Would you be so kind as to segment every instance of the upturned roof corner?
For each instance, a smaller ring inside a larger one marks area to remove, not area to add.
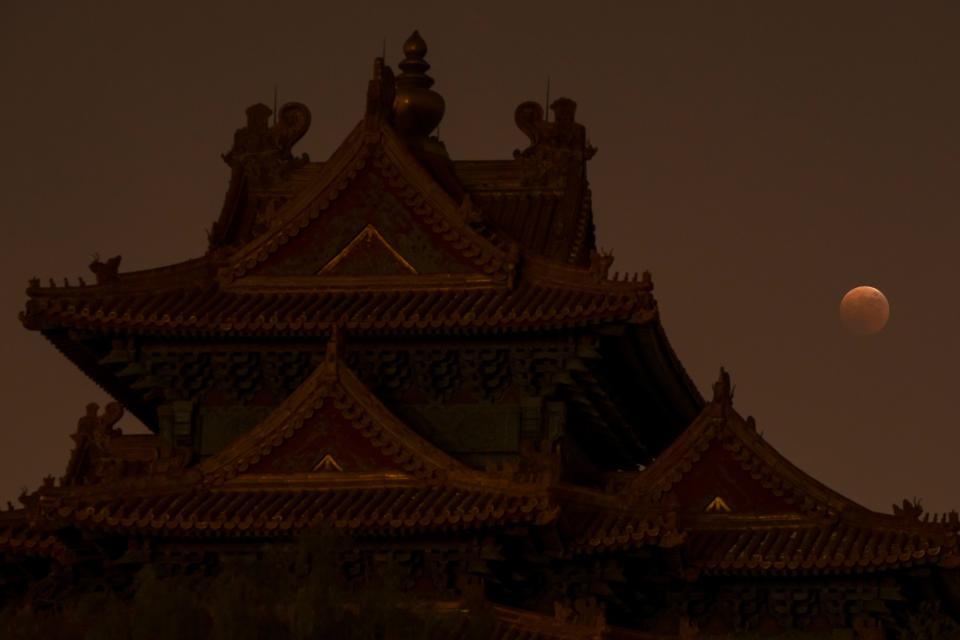
[[[446,104],[428,74],[427,43],[416,31],[405,41],[396,76],[381,56],[374,61],[362,118],[325,162],[292,153],[312,121],[303,104],[253,105],[223,159],[230,168],[230,186],[204,255],[178,264],[120,273],[120,255],[88,264],[96,281],[29,282],[22,324],[39,332],[115,400],[102,411],[92,403],[78,422],[66,474],[21,497],[23,508],[0,513],[0,570],[24,560],[72,590],[70,565],[81,558],[84,573],[111,570],[125,543],[137,563],[191,563],[255,551],[254,538],[280,545],[306,533],[333,529],[350,539],[349,572],[364,586],[383,577],[383,561],[403,570],[418,602],[460,612],[467,599],[498,615],[497,637],[563,638],[694,637],[701,622],[705,631],[813,629],[815,623],[849,631],[849,611],[905,608],[913,588],[924,599],[944,585],[937,571],[960,568],[960,521],[956,513],[931,517],[917,501],[898,504],[891,515],[872,512],[817,481],[785,459],[733,405],[734,385],[723,366],[706,402],[666,338],[650,273],[611,273],[613,254],[597,247],[586,164],[596,152],[568,97],[547,105],[524,101],[513,114],[530,145],[501,160],[451,160],[438,132]],[[117,426],[126,410],[153,433],[125,434]],[[608,619],[637,626],[629,631],[608,626]],[[960,571],[953,592],[960,603]]]

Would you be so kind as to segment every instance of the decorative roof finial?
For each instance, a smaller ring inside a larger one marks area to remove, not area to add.
[[[376,58],[374,62],[373,76],[368,84],[366,114],[368,118],[375,119],[384,118],[388,119],[392,118],[392,114],[396,88],[393,71],[384,62],[384,58]]]
[[[119,279],[118,269],[121,259],[120,255],[115,256],[104,262],[101,261],[98,254],[94,254],[93,259],[89,266],[90,270],[96,275],[97,284],[107,284],[115,282]]]
[[[641,278],[641,282],[647,289],[652,291],[654,288],[651,271],[647,270],[643,270]]]
[[[725,406],[732,405],[734,390],[731,384],[731,379],[729,373],[721,366],[718,379],[713,385],[713,403]]]
[[[424,59],[428,49],[426,43],[416,29],[408,38],[403,45],[403,49],[406,59],[399,63],[399,66],[403,72],[402,77],[421,77],[425,80],[426,84],[421,86],[431,87],[433,83],[432,79],[424,74],[431,67]]]
[[[398,64],[402,72],[396,77],[396,95],[393,104],[396,128],[402,133],[413,138],[425,138],[437,127],[443,116],[445,109],[444,98],[430,88],[435,81],[425,73],[431,67],[426,61],[427,45],[417,30],[404,43],[403,50],[406,58]]]
[[[530,101],[522,103],[516,108],[514,116],[517,126],[531,141],[526,149],[514,151],[514,157],[526,163],[527,169],[524,181],[533,184],[545,184],[554,181],[557,176],[567,176],[571,167],[580,166],[595,155],[597,149],[589,144],[584,126],[575,120],[577,103],[568,98],[562,97],[553,101],[548,107],[555,113],[552,123],[546,116],[544,108],[538,102]]]

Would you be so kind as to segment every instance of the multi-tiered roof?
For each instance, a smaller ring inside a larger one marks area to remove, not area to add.
[[[96,283],[59,286],[32,280],[22,324],[42,334],[118,401],[101,414],[93,404],[79,424],[67,474],[23,499],[24,508],[0,515],[0,548],[7,559],[37,556],[68,564],[98,536],[161,541],[275,539],[328,525],[371,541],[491,533],[522,524],[558,563],[654,551],[672,559],[666,576],[693,583],[705,576],[850,576],[905,567],[954,568],[960,565],[957,514],[929,519],[907,506],[894,516],[871,512],[822,485],[785,460],[732,408],[729,378],[723,373],[706,403],[681,367],[662,330],[650,276],[610,277],[612,257],[596,250],[586,163],[594,153],[570,99],[554,101],[552,122],[532,101],[518,106],[515,121],[531,142],[507,161],[452,161],[433,132],[444,106],[430,87],[425,45],[416,33],[407,43],[399,77],[377,59],[364,117],[325,163],[294,156],[290,150],[311,123],[308,109],[297,103],[284,105],[271,125],[269,108],[255,104],[225,157],[233,173],[206,255],[182,264],[121,274],[118,259],[91,264]],[[636,637],[559,604],[552,623],[537,612],[498,607],[504,626],[552,637]],[[517,423],[500,448],[448,444],[472,439],[455,408],[482,406]],[[124,406],[155,434],[124,436],[115,426]],[[500,586],[490,596],[517,606],[519,588]],[[213,431],[231,411],[244,415],[241,426]],[[414,358],[440,358],[428,364],[404,361],[403,345],[414,345]],[[229,355],[202,356],[209,344]],[[143,356],[165,348],[163,361]]]

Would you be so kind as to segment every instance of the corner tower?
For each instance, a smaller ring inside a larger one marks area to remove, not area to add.
[[[83,412],[67,472],[22,498],[23,507],[0,515],[0,589],[27,591],[31,574],[50,588],[64,588],[73,569],[108,571],[126,563],[194,565],[261,544],[286,544],[307,532],[333,528],[351,542],[342,561],[360,585],[377,581],[387,569],[399,571],[411,590],[443,611],[492,611],[500,638],[675,638],[745,630],[872,631],[930,620],[947,625],[960,603],[957,514],[928,517],[909,505],[892,515],[870,512],[812,479],[777,453],[733,407],[729,377],[723,370],[708,403],[693,386],[665,337],[649,273],[610,276],[612,256],[596,251],[587,164],[595,152],[569,98],[555,100],[550,122],[537,102],[519,104],[513,117],[530,144],[501,161],[452,160],[434,134],[445,102],[432,88],[425,41],[415,32],[405,43],[399,75],[375,59],[363,116],[325,162],[292,152],[312,122],[307,106],[288,102],[270,125],[270,108],[254,104],[224,157],[232,175],[206,254],[184,263],[121,273],[119,257],[91,264],[97,284],[44,285],[31,280],[23,325],[42,334],[116,401]],[[115,425],[125,410],[137,416],[153,433],[126,436]]]

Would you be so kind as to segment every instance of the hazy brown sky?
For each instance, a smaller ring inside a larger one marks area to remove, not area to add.
[[[441,134],[455,159],[507,158],[526,141],[513,124],[513,108],[524,99],[542,100],[548,75],[555,95],[571,96],[598,152],[589,167],[600,244],[615,251],[614,270],[651,269],[668,336],[697,385],[707,391],[721,363],[733,372],[738,410],[755,415],[766,438],[812,475],[862,503],[886,511],[892,501],[920,496],[930,510],[960,509],[960,425],[955,400],[960,382],[960,216],[960,2],[568,2],[311,2],[292,3],[2,2],[0,12],[0,140],[0,208],[4,224],[0,285],[3,425],[0,429],[0,502],[63,472],[77,420],[87,402],[108,398],[38,334],[24,331],[17,320],[29,276],[87,278],[90,255],[123,253],[122,271],[157,266],[197,256],[205,250],[205,231],[219,211],[229,172],[220,159],[252,102],[271,102],[274,82],[282,100],[304,101],[313,111],[313,128],[297,148],[324,160],[361,117],[371,64],[386,36],[388,62],[396,66],[402,41],[416,27],[426,37],[436,88],[448,101]],[[844,291],[862,283],[884,290],[893,308],[887,330],[879,336],[855,339],[842,333],[836,307]]]

